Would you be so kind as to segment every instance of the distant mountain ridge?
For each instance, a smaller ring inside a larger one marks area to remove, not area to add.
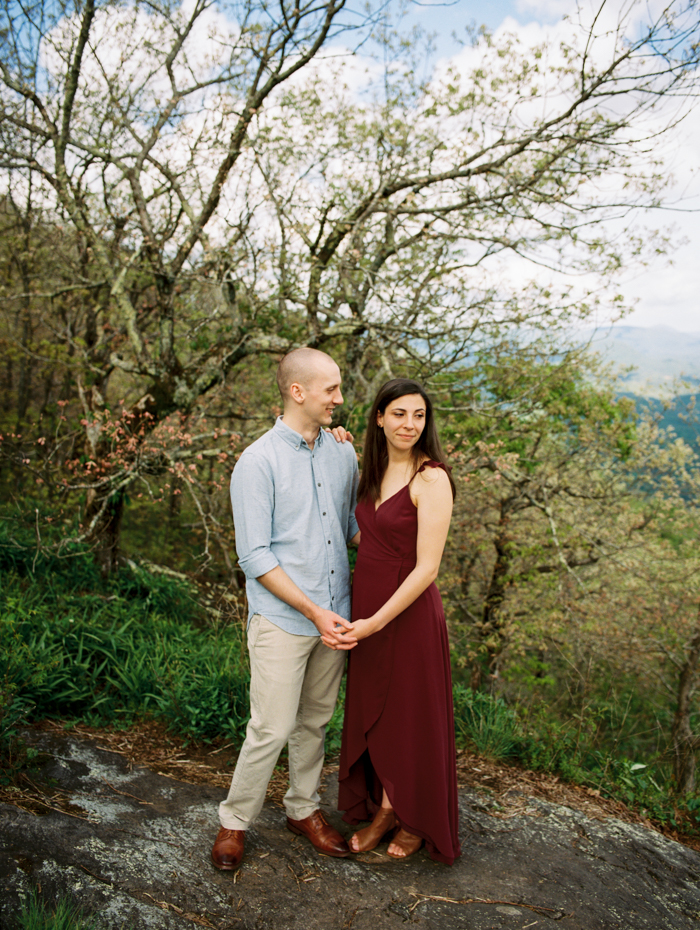
[[[700,332],[681,332],[667,326],[639,327],[618,324],[607,328],[600,328],[587,334],[592,349],[617,368],[634,366],[636,370],[620,377],[621,386],[627,392],[654,397],[664,396],[673,391],[675,382],[682,378],[692,386],[700,384]]]

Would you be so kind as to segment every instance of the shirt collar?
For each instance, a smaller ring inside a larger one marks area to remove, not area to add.
[[[306,441],[300,434],[284,423],[281,414],[275,422],[273,429],[281,438],[296,450],[298,451],[303,447],[308,448]],[[315,441],[315,445],[323,445],[325,433],[323,429],[319,429],[319,433]]]

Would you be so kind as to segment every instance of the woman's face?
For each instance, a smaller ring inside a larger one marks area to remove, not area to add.
[[[377,412],[377,424],[384,432],[388,445],[399,451],[406,451],[412,448],[418,440],[424,429],[426,420],[426,404],[421,394],[409,394],[398,398],[388,404],[384,412]]]

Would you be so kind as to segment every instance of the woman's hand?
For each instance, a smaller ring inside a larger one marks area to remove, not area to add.
[[[326,429],[325,431],[331,433],[336,441],[342,443],[347,441],[352,444],[354,440],[353,434],[348,431],[342,426],[337,426],[332,429]]]
[[[359,641],[368,637],[382,628],[382,624],[378,623],[374,617],[359,619],[352,624],[352,631],[357,641]]]

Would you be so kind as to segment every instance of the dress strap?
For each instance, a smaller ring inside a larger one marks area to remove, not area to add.
[[[442,468],[445,472],[449,474],[449,466],[446,466],[442,463],[432,460],[427,460],[419,467],[408,483],[407,487],[409,488],[417,474],[421,473],[426,467],[437,468]]]
[[[437,468],[441,468],[447,472],[448,472],[448,467],[443,463],[438,462],[433,460],[428,460],[419,467],[416,473],[417,474],[423,471],[427,467]]]

